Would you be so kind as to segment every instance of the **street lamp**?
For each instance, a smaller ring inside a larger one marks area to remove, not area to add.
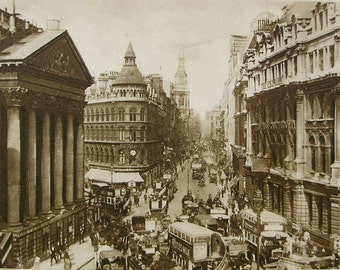
[[[261,217],[260,215],[263,209],[263,202],[262,191],[259,189],[257,189],[254,196],[253,202],[253,206],[255,211],[257,215],[257,269],[259,270],[260,268],[260,244],[261,228],[260,230],[261,222]]]

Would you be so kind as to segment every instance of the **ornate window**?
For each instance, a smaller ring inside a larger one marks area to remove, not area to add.
[[[136,129],[133,127],[131,127],[130,130],[130,141],[136,141]]]
[[[136,121],[136,116],[137,112],[136,108],[131,108],[129,112],[130,117],[130,121]]]
[[[119,127],[119,139],[120,141],[124,141],[125,139],[125,128],[123,127]]]
[[[325,140],[323,136],[320,136],[319,140],[320,146],[320,172],[325,173],[326,167],[326,157]]]
[[[142,126],[140,129],[140,141],[144,141],[145,139],[145,126]]]
[[[125,112],[124,108],[119,108],[118,113],[118,121],[125,121]]]
[[[124,165],[125,163],[125,155],[124,150],[120,150],[119,153],[119,163],[120,165]]]
[[[141,108],[140,113],[140,121],[145,121],[145,109],[143,108]]]
[[[311,164],[311,168],[314,172],[316,169],[316,155],[315,140],[313,136],[312,135],[309,139],[310,149]]]

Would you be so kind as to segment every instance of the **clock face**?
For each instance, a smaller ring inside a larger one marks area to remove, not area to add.
[[[136,149],[135,151],[134,149],[130,151],[130,155],[133,156],[137,155],[136,154]]]

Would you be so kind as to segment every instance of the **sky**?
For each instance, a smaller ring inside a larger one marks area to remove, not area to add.
[[[229,42],[230,35],[250,35],[250,22],[261,12],[269,11],[276,15],[280,14],[282,8],[286,2],[271,0],[266,1],[254,0],[15,0],[16,11],[22,19],[26,19],[45,30],[48,19],[58,19],[62,29],[67,29],[91,74],[96,77],[102,72],[111,71],[120,71],[124,62],[124,55],[130,40],[136,54],[136,62],[139,69],[144,75],[158,73],[163,76],[164,80],[173,81],[177,68],[180,49],[182,46],[185,59],[185,66],[188,77],[188,84],[190,92],[190,106],[203,117],[206,111],[211,110],[221,99],[228,72]],[[0,0],[0,9],[8,8],[11,12],[13,0]]]

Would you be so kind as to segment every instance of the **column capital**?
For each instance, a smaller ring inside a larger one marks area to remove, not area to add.
[[[336,34],[334,37],[334,39],[336,42],[340,42],[340,34]]]
[[[338,97],[340,96],[340,83],[339,83],[335,85],[331,90],[332,93]]]
[[[296,91],[296,94],[295,98],[297,103],[301,103],[303,102],[304,94],[303,90],[299,89]]]

